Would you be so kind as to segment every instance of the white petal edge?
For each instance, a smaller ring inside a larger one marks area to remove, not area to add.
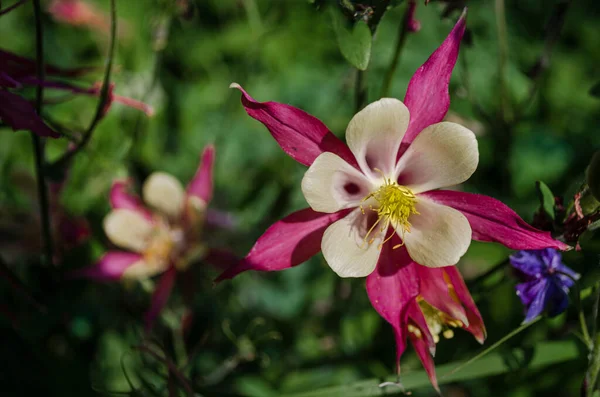
[[[435,203],[419,195],[416,207],[419,214],[412,215],[409,219],[411,226],[411,231],[406,233],[398,232],[403,239],[410,257],[416,262],[421,265],[435,268],[455,265],[466,252],[471,242],[472,230],[466,217],[456,209]]]
[[[329,152],[324,152],[316,158],[304,175],[301,186],[305,199],[313,210],[320,212],[333,213],[346,208],[352,208],[360,205],[362,199],[368,195],[373,188],[368,179],[360,172],[337,155]],[[348,185],[353,190],[346,190]]]
[[[182,211],[185,195],[184,188],[176,178],[169,174],[162,172],[155,172],[147,178],[143,186],[142,190],[144,201],[148,204],[171,218],[179,217]]]
[[[467,180],[476,170],[479,159],[478,145],[474,132],[458,124],[450,122],[441,122],[427,127],[420,133],[400,159],[395,173],[399,176],[399,183],[408,187],[416,194],[436,189],[457,185]]]
[[[366,223],[367,216],[362,214],[361,209],[356,209],[345,217],[335,222],[326,229],[322,241],[321,248],[326,261],[333,271],[337,273],[340,277],[365,277],[374,271],[380,255],[379,245],[381,244],[381,238],[377,238],[370,244],[364,241],[364,236],[367,232]]]
[[[390,177],[394,171],[399,147],[409,124],[410,116],[409,111],[402,101],[392,98],[383,98],[368,105],[353,117],[346,130],[346,139],[349,147],[355,156],[361,168],[366,175],[379,179],[381,175],[374,168],[381,170],[386,177]]]
[[[147,246],[153,231],[153,224],[137,212],[132,210],[124,209],[117,209],[112,211],[104,218],[103,227],[106,235],[112,243],[120,247],[139,253],[143,252]]]
[[[161,273],[167,270],[168,266],[168,262],[148,261],[143,259],[136,262],[132,265],[127,268],[121,277],[121,279],[128,280],[137,280],[146,279],[152,277]]]

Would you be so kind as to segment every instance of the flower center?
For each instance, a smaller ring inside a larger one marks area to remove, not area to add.
[[[450,339],[454,336],[454,332],[452,328],[458,328],[463,327],[463,323],[460,320],[454,319],[445,313],[435,308],[426,302],[420,295],[417,299],[420,308],[426,321],[428,329],[433,338],[434,342],[438,343],[440,339],[439,335],[442,334],[445,339]],[[409,326],[409,331],[420,337],[420,330],[414,326]]]
[[[144,252],[144,258],[146,262],[151,264],[168,263],[170,257],[175,244],[170,235],[168,227],[157,227],[153,234],[145,251]]]
[[[410,232],[411,225],[408,219],[411,215],[420,213],[416,210],[417,199],[413,192],[408,188],[399,184],[395,181],[389,178],[385,178],[383,184],[375,191],[366,196],[362,201],[363,203],[372,198],[377,202],[377,206],[370,205],[368,208],[377,213],[377,220],[367,233],[364,240],[370,244],[374,241],[373,232],[378,225],[380,226],[379,231],[376,235],[382,234],[385,236],[390,225],[397,231],[400,232],[403,238],[405,233]],[[392,233],[381,245],[388,241],[394,235]],[[365,211],[363,205],[361,205],[361,209],[364,215]],[[393,248],[401,246],[399,245]]]

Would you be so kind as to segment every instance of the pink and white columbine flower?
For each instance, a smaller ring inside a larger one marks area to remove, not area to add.
[[[111,188],[110,199],[112,210],[105,218],[103,224],[106,235],[113,244],[124,250],[110,250],[94,265],[76,272],[76,275],[90,278],[101,281],[109,281],[129,279],[138,280],[162,274],[152,298],[151,308],[146,315],[146,323],[149,328],[168,299],[178,271],[185,271],[192,262],[202,260],[219,266],[229,259],[225,252],[207,247],[203,242],[201,234],[207,215],[207,207],[212,197],[213,186],[212,173],[215,152],[214,147],[210,146],[203,150],[200,164],[196,174],[185,190],[179,181],[171,175],[163,172],[155,172],[147,178],[142,188],[143,197],[146,207],[137,196],[128,193],[129,183],[125,181],[116,181]]]
[[[462,16],[445,41],[416,72],[410,81],[404,101],[385,98],[367,106],[351,120],[346,132],[347,146],[331,133],[322,122],[299,109],[275,102],[257,102],[235,83],[231,86],[242,90],[242,102],[247,113],[264,124],[286,153],[309,168],[302,182],[302,190],[310,208],[293,213],[270,227],[241,262],[222,273],[219,280],[231,278],[246,270],[273,271],[286,269],[304,262],[321,250],[329,266],[342,277],[366,277],[367,291],[374,308],[394,327],[399,361],[409,335],[433,382],[437,386],[430,355],[435,348],[434,335],[446,325],[465,328],[483,342],[485,331],[481,318],[459,273],[453,266],[468,249],[471,240],[498,242],[512,249],[569,248],[565,244],[553,239],[550,234],[531,227],[506,205],[488,196],[440,189],[465,182],[476,169],[478,161],[477,141],[471,131],[455,123],[442,122],[450,104],[448,85],[465,28],[465,20]]]

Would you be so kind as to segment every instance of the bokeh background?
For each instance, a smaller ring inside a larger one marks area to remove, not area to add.
[[[39,224],[30,138],[26,132],[0,131],[0,248],[3,263],[19,280],[0,279],[0,358],[0,394],[11,396],[75,396],[127,394],[149,396],[168,395],[171,383],[165,363],[135,348],[143,342],[142,316],[149,302],[149,283],[101,284],[63,277],[67,271],[93,263],[109,246],[100,225],[109,208],[107,194],[113,178],[131,176],[139,185],[153,170],[167,171],[185,183],[194,175],[203,145],[214,143],[217,151],[214,208],[231,213],[236,226],[210,234],[211,242],[243,256],[270,223],[306,205],[299,187],[305,168],[286,156],[262,125],[245,114],[237,91],[227,88],[232,81],[242,84],[257,100],[288,103],[317,116],[340,138],[355,111],[354,88],[357,71],[342,57],[333,28],[331,12],[342,13],[336,1],[189,0],[118,0],[119,36],[114,76],[115,92],[145,101],[156,109],[152,118],[116,103],[98,127],[86,151],[75,158],[59,202],[71,214],[89,219],[92,237],[66,254],[58,267],[40,266]],[[481,157],[479,170],[461,189],[499,197],[530,222],[539,204],[534,181],[541,180],[568,202],[581,183],[591,155],[600,145],[600,100],[589,91],[600,79],[600,4],[596,1],[505,0],[509,49],[503,85],[499,77],[500,49],[496,22],[498,1],[472,0],[468,4],[468,32],[450,85],[452,102],[449,116],[472,129],[478,136]],[[181,366],[201,396],[274,396],[313,391],[329,386],[349,386],[368,379],[382,380],[394,375],[395,347],[391,328],[373,310],[364,291],[364,280],[339,280],[318,255],[302,266],[277,274],[244,273],[232,281],[212,285],[217,272],[199,263],[194,267],[194,319],[190,333],[184,337],[175,331],[182,315],[181,292],[177,288],[151,337],[173,362]],[[460,380],[442,385],[446,396],[577,396],[587,364],[586,353],[574,334],[577,313],[572,308],[558,318],[542,320],[497,349],[504,369],[498,375],[481,377],[476,372],[494,363],[482,359]],[[88,85],[101,80],[109,38],[107,24],[74,26],[45,11],[43,23],[46,62],[63,67],[96,66],[84,79]],[[402,99],[411,75],[447,35],[461,12],[457,10],[442,18],[448,3],[418,1],[416,15],[422,29],[408,36],[392,85],[391,96]],[[469,284],[488,328],[488,346],[519,326],[524,317],[508,267]],[[400,1],[382,19],[374,39],[367,76],[369,101],[378,99],[406,5]],[[34,58],[35,36],[31,3],[0,17],[1,48]],[[82,131],[93,117],[97,99],[45,91],[55,104],[45,106],[45,115],[68,130]],[[459,265],[466,280],[473,280],[507,258],[510,251],[496,244],[474,243]],[[450,369],[483,349],[469,335],[460,331],[438,344],[436,363]],[[565,254],[565,262],[583,275],[584,286],[594,283],[600,245],[591,233],[582,244],[584,251]],[[410,348],[402,359],[402,377],[414,380],[413,396],[437,395],[424,378],[419,362]],[[534,70],[555,28],[551,18],[558,3],[568,4],[564,26],[553,45],[547,69]],[[552,364],[553,350],[548,350],[550,365],[529,365],[546,341],[561,341],[576,354]],[[47,156],[53,160],[66,149],[65,140],[47,142]],[[108,24],[109,1],[91,0],[99,15]],[[341,388],[317,395],[339,395]],[[344,392],[344,396],[374,395]]]

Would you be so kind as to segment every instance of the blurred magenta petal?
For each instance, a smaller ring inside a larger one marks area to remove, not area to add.
[[[48,137],[57,138],[61,136],[45,124],[39,116],[32,105],[28,101],[21,97],[8,91],[0,89],[0,118],[3,122],[11,127],[14,131],[23,130],[28,130],[42,137]]]
[[[110,20],[108,16],[91,4],[82,0],[52,0],[48,7],[48,11],[56,21],[69,24],[75,26],[86,26],[104,32],[108,32],[110,27]]]
[[[442,121],[448,110],[450,103],[448,88],[451,75],[457,59],[461,40],[465,30],[465,14],[463,14],[451,32],[441,45],[415,73],[409,83],[404,101],[410,112],[410,122],[402,143],[410,144],[425,127]]]
[[[110,204],[113,209],[128,209],[137,212],[148,220],[152,220],[152,214],[144,205],[141,199],[136,195],[130,193],[131,184],[131,180],[117,180],[112,184],[109,196]]]
[[[213,145],[208,145],[203,151],[198,169],[195,175],[188,185],[187,190],[187,194],[190,196],[195,196],[200,198],[207,204],[211,201],[213,193],[213,170],[215,154],[215,149]]]
[[[498,242],[512,249],[531,249],[554,248],[564,250],[571,249],[568,245],[552,238],[549,232],[541,231],[528,224],[506,205],[496,199],[482,195],[455,191],[440,190],[424,193],[425,196],[441,204],[452,207],[462,212],[467,218],[471,226],[473,240],[488,242]]]
[[[18,81],[22,78],[29,77],[35,77],[37,74],[35,60],[19,56],[11,52],[0,49],[0,73],[3,73]],[[45,70],[45,76],[72,77],[76,77],[95,69],[89,67],[69,69],[60,68],[50,65],[46,65]]]
[[[439,310],[468,325],[469,321],[462,304],[451,294],[448,285],[447,276],[445,276],[445,268],[430,268],[423,266],[415,266],[420,282],[420,294],[428,304]]]
[[[101,257],[97,263],[91,266],[76,271],[71,274],[74,277],[81,277],[90,278],[99,281],[112,281],[119,280],[128,267],[143,259],[142,255],[135,253],[120,251],[109,251]]]
[[[217,281],[229,279],[246,270],[269,271],[277,271],[293,267],[306,261],[321,250],[321,240],[325,230],[329,225],[347,215],[349,211],[345,210],[332,214],[316,212],[308,208],[296,212],[273,224],[258,240],[247,256],[236,265],[228,269],[218,277]]]
[[[473,334],[473,335],[479,343],[483,343],[487,335],[486,329],[481,315],[457,267],[455,266],[450,266],[443,269],[453,287],[456,296],[462,304],[465,309],[469,325],[465,329]]]
[[[356,161],[350,150],[343,142],[330,132],[328,128],[318,119],[299,109],[288,105],[275,102],[256,102],[239,84],[233,83],[230,87],[239,89],[242,93],[241,101],[248,115],[263,123],[269,130],[274,138],[285,152],[294,159],[302,164],[309,166],[322,152],[333,152],[350,164],[358,168]]]
[[[171,293],[177,273],[176,267],[172,266],[160,277],[152,296],[150,308],[145,315],[145,321],[146,331],[149,331],[152,327],[156,319],[166,304]]]
[[[410,32],[417,32],[421,29],[421,25],[420,21],[415,18],[416,6],[417,6],[416,1],[417,0],[412,0],[409,2],[406,19],[407,17],[407,30]]]
[[[398,369],[400,358],[406,347],[408,312],[409,305],[419,295],[419,280],[413,263],[404,248],[394,250],[393,246],[401,242],[395,233],[391,241],[383,245],[376,270],[366,278],[366,287],[369,298],[373,306],[382,317],[393,326],[396,341],[397,359]]]
[[[100,97],[102,90],[102,83],[95,83],[89,88],[85,88],[74,84],[49,80],[40,81],[37,77],[26,76],[18,80],[22,85],[38,86],[71,92],[75,94],[79,94]],[[140,101],[127,97],[122,96],[114,93],[115,83],[109,83],[107,99],[103,109],[103,116],[107,114],[114,102],[118,102],[135,109],[142,111],[149,117],[154,116],[154,109],[152,106]]]

